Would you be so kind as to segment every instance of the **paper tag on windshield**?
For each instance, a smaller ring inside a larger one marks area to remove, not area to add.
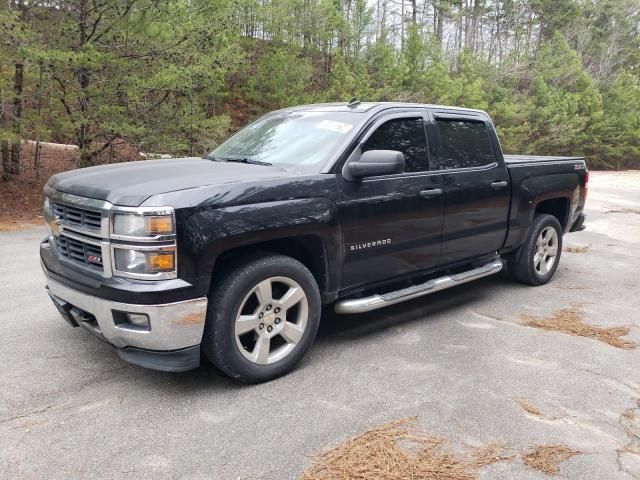
[[[346,123],[337,121],[327,120],[323,120],[318,124],[318,128],[320,128],[344,134],[348,133],[352,129],[353,125]]]

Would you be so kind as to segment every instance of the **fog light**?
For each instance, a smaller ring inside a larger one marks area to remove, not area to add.
[[[135,331],[150,331],[151,329],[149,317],[147,314],[118,311],[114,310],[112,311],[114,323],[117,328]]]
[[[150,324],[148,315],[144,314],[136,313],[126,313],[126,318],[129,323],[138,327],[150,329]]]

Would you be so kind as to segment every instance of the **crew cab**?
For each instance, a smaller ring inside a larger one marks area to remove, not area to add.
[[[204,158],[153,160],[94,167],[53,175],[45,186],[44,214],[50,230],[39,248],[48,292],[63,318],[74,327],[81,326],[113,345],[124,360],[145,367],[169,371],[193,370],[206,358],[225,373],[241,381],[256,382],[272,379],[290,371],[312,345],[320,321],[322,305],[332,305],[340,315],[368,312],[499,272],[506,263],[515,280],[536,286],[550,282],[561,258],[563,233],[583,229],[588,173],[584,158],[504,155],[489,115],[479,110],[406,103],[350,103],[299,106],[269,113],[239,131]]]

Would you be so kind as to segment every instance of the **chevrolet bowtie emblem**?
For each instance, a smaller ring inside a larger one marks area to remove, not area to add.
[[[50,225],[53,235],[57,237],[61,234],[64,228],[62,224],[60,216],[56,216],[50,223]]]

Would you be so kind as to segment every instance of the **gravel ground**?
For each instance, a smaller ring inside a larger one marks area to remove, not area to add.
[[[310,456],[380,423],[414,415],[426,430],[448,437],[452,448],[457,451],[497,440],[516,453],[538,444],[560,443],[583,452],[560,465],[565,478],[640,479],[640,454],[619,453],[626,445],[640,445],[640,419],[621,416],[628,408],[640,418],[640,349],[622,350],[598,341],[524,326],[521,314],[545,316],[570,305],[582,306],[587,322],[605,326],[632,325],[629,338],[640,343],[640,276],[640,172],[596,173],[591,175],[587,230],[565,236],[565,246],[589,247],[585,253],[564,253],[553,283],[535,288],[516,284],[502,274],[389,309],[358,316],[325,315],[317,342],[298,369],[282,379],[256,386],[237,385],[208,367],[182,374],[156,373],[123,363],[111,348],[80,329],[71,329],[61,320],[44,291],[37,248],[44,229],[0,233],[0,363],[4,366],[0,381],[0,471],[3,478],[135,477],[140,478],[293,479],[310,463]],[[545,474],[526,468],[517,457],[482,470],[482,478],[543,479]],[[525,399],[539,409],[543,415],[527,414],[514,399]]]

